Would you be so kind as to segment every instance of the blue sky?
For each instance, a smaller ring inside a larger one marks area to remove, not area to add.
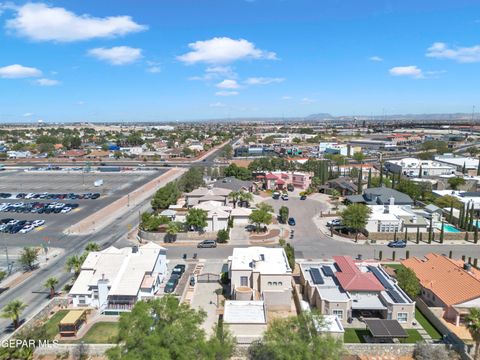
[[[87,121],[165,121],[236,117],[305,116],[312,113],[327,112],[336,115],[359,115],[409,113],[470,112],[474,104],[479,110],[480,44],[480,2],[471,0],[364,0],[130,0],[23,2],[4,2],[0,2],[0,122],[45,120],[50,122]]]

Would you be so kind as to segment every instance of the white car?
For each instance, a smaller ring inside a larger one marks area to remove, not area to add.
[[[25,199],[32,199],[35,195],[35,193],[28,193],[25,197]]]
[[[44,223],[45,225],[45,220],[36,220],[32,222],[32,224],[34,227],[38,227],[43,225]]]
[[[26,225],[26,226],[22,228],[19,232],[23,234],[27,233],[33,230],[34,228],[34,226],[32,225]]]
[[[63,203],[55,203],[55,208],[57,209],[61,208],[60,209],[65,207],[65,204]]]
[[[68,206],[64,207],[63,208],[61,211],[61,213],[67,213],[71,211],[73,209],[70,207],[66,207]]]
[[[283,198],[281,199],[287,201],[288,199],[288,194],[282,194],[281,198]]]
[[[327,222],[327,226],[337,226],[341,225],[341,220],[339,219],[335,219],[331,220]]]
[[[18,220],[12,220],[8,222],[7,225],[15,225],[20,221]]]

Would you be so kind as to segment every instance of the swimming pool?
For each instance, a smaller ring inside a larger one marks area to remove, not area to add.
[[[444,232],[455,233],[461,232],[461,231],[453,226],[454,225],[448,224],[443,224]],[[437,224],[437,229],[441,230],[441,224]]]

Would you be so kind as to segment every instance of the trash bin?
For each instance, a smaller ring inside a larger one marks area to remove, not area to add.
[[[183,254],[183,259],[186,260],[187,258],[187,254]]]

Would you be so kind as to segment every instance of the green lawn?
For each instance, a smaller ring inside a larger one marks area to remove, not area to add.
[[[363,337],[365,335],[369,335],[369,331],[365,329],[363,329],[345,328],[344,339],[344,343],[365,343],[365,341]]]
[[[116,343],[116,338],[118,334],[118,322],[99,322],[94,324],[90,330],[85,334],[81,340],[85,343],[95,344],[96,343]]]
[[[407,334],[409,335],[408,338],[402,339],[400,339],[400,342],[403,343],[416,343],[423,340],[419,332],[415,329],[406,329]]]
[[[43,326],[45,330],[47,335],[47,339],[52,340],[58,333],[58,325],[59,323],[68,312],[68,310],[60,310],[52,316]]]
[[[395,264],[391,263],[393,264],[382,264],[385,266],[391,268],[395,270],[397,270],[403,267],[403,265],[401,264]]]
[[[442,339],[442,335],[431,323],[423,314],[418,308],[416,308],[415,313],[415,318],[430,336],[433,340],[437,340]]]

